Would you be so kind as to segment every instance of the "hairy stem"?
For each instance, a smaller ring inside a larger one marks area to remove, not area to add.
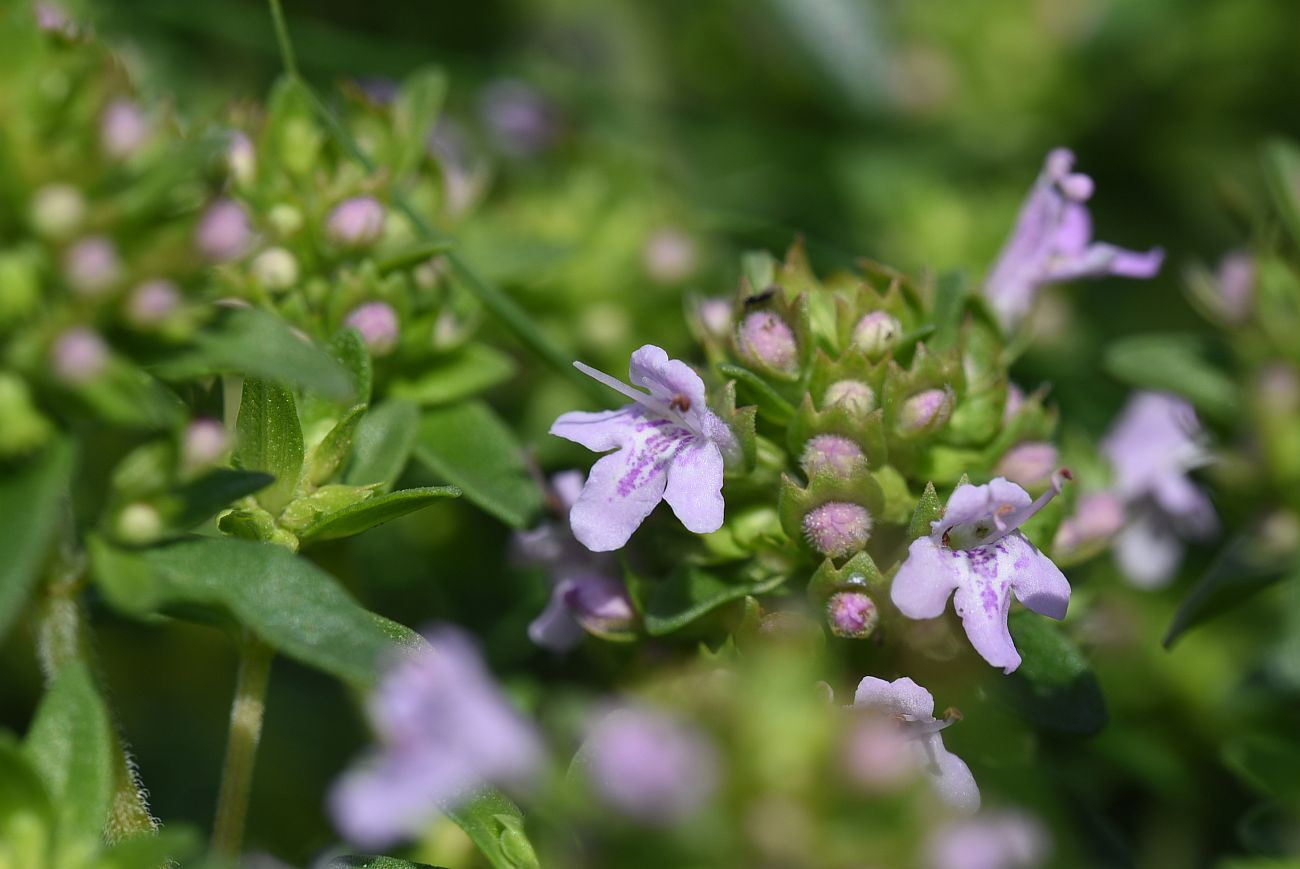
[[[274,653],[272,649],[249,631],[245,631],[241,649],[235,696],[232,703],[227,744],[212,840],[213,851],[236,861],[242,844],[258,745],[261,737],[267,688]]]

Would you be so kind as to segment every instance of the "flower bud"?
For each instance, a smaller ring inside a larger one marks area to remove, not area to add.
[[[811,546],[822,554],[832,558],[842,558],[861,550],[869,538],[872,525],[872,518],[866,508],[854,503],[844,502],[830,502],[813,509],[806,514],[803,521],[803,529]]]
[[[343,325],[357,330],[374,356],[382,356],[392,351],[396,344],[398,333],[398,321],[397,314],[391,306],[383,302],[369,302],[359,306],[347,315]]]
[[[951,415],[953,407],[953,398],[949,389],[930,389],[912,396],[904,402],[900,412],[900,428],[904,434],[917,434],[934,431],[946,423]]]
[[[1084,495],[1079,499],[1074,514],[1061,522],[1052,544],[1053,552],[1059,556],[1075,553],[1103,543],[1119,532],[1124,524],[1124,510],[1120,499],[1112,492],[1104,491]]]
[[[252,241],[252,232],[247,214],[243,206],[235,200],[226,198],[217,200],[210,205],[200,220],[196,233],[196,247],[210,261],[218,263],[231,261],[239,258],[245,253]]]
[[[1013,447],[1002,456],[994,470],[994,475],[1003,477],[1026,488],[1032,488],[1047,482],[1053,473],[1060,465],[1059,451],[1052,444],[1044,442],[1025,442]]]
[[[732,325],[732,305],[724,298],[708,298],[700,301],[696,308],[696,314],[700,325],[705,333],[714,338],[721,338],[728,333]]]
[[[574,619],[586,630],[598,636],[629,631],[635,623],[636,615],[624,584],[619,580],[596,575],[577,577],[564,592],[564,601]]]
[[[74,385],[84,384],[101,374],[107,366],[109,354],[108,347],[100,336],[90,328],[74,327],[63,332],[55,339],[50,352],[50,362],[55,375],[66,383]]]
[[[287,238],[297,233],[302,227],[304,221],[301,211],[296,207],[286,203],[278,203],[270,208],[267,213],[267,222],[278,238]]]
[[[876,403],[875,391],[864,382],[852,378],[833,382],[826,390],[823,399],[823,410],[838,406],[853,415],[864,415],[875,409]]]
[[[81,227],[86,211],[85,200],[78,188],[67,184],[50,184],[35,192],[30,208],[30,221],[35,231],[45,238],[55,240],[68,239]]]
[[[347,248],[356,248],[370,245],[379,239],[383,230],[386,213],[384,206],[375,198],[367,196],[359,196],[344,201],[335,208],[328,217],[326,230],[328,235],[335,244]]]
[[[839,591],[831,596],[827,603],[827,621],[832,631],[836,636],[849,639],[862,639],[871,635],[875,630],[879,617],[876,605],[872,598],[864,592],[855,590]]]
[[[803,468],[809,479],[818,473],[829,472],[841,477],[846,476],[857,467],[865,465],[865,456],[858,444],[848,438],[833,434],[822,434],[811,437],[805,446],[801,462]]]
[[[852,339],[852,344],[872,358],[879,357],[891,349],[901,332],[901,325],[896,318],[884,311],[874,311],[862,317],[854,328]]]
[[[1255,260],[1247,253],[1237,251],[1224,256],[1220,262],[1216,273],[1215,280],[1222,312],[1230,324],[1239,324],[1248,317],[1253,302],[1256,276]]]
[[[252,261],[251,270],[255,280],[270,290],[282,290],[290,288],[297,282],[299,275],[298,263],[292,253],[282,247],[273,247],[265,250]]]
[[[118,99],[109,104],[100,118],[100,136],[101,146],[106,154],[115,159],[127,159],[137,152],[147,139],[149,134],[149,123],[138,105],[127,99]]]
[[[99,295],[113,286],[121,278],[121,265],[116,248],[109,239],[99,236],[94,236],[79,241],[64,256],[64,275],[69,284],[79,295],[87,297]]]
[[[233,131],[226,149],[225,157],[227,168],[236,183],[242,185],[248,185],[253,181],[256,171],[256,153],[253,144],[247,135],[240,131]]]
[[[163,529],[162,519],[156,508],[148,504],[138,502],[127,505],[117,517],[116,528],[117,535],[126,543],[145,544],[155,541]]]
[[[35,16],[38,29],[47,33],[57,34],[70,39],[77,35],[77,26],[57,4],[43,0],[35,4]]]
[[[226,430],[218,421],[211,419],[196,419],[189,424],[182,439],[182,464],[191,471],[211,466],[224,457],[230,442]]]
[[[1008,387],[1003,413],[1003,423],[1005,424],[1015,417],[1020,410],[1024,402],[1025,398],[1023,390],[1012,382]]]
[[[166,279],[154,279],[141,284],[132,291],[128,299],[126,313],[130,322],[139,327],[154,327],[166,321],[180,306],[180,294],[175,284]]]
[[[11,373],[0,371],[0,426],[0,456],[9,457],[21,454],[37,448],[46,442],[49,432],[49,422],[35,406],[27,383],[21,378]]]
[[[876,715],[860,715],[846,736],[844,768],[855,784],[870,793],[888,792],[901,787],[914,778],[920,771],[915,745],[895,722]]]
[[[518,157],[529,157],[539,154],[548,148],[558,135],[559,126],[552,106],[537,90],[522,81],[503,79],[488,84],[483,90],[480,100],[480,115],[495,146],[507,154]]]
[[[0,251],[0,325],[5,325],[26,315],[36,307],[41,296],[41,284],[35,259],[29,252],[14,250]]]
[[[741,351],[753,360],[773,370],[790,373],[796,368],[798,348],[794,334],[789,325],[777,315],[768,311],[757,311],[746,315],[740,327],[738,341]]]
[[[642,250],[642,263],[649,277],[658,284],[676,284],[691,276],[696,267],[697,257],[694,243],[690,236],[675,228],[667,227],[655,231],[648,238]]]

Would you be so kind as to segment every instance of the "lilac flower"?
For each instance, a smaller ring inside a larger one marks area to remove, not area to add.
[[[148,327],[160,325],[177,310],[181,303],[180,291],[172,281],[164,278],[158,278],[141,283],[131,293],[127,301],[126,312],[129,320],[134,324],[141,327]]]
[[[647,344],[632,354],[629,372],[631,383],[648,389],[645,393],[579,362],[574,363],[583,372],[634,400],[619,410],[592,413],[572,412],[559,417],[549,432],[600,452],[618,450],[598,460],[569,516],[575,537],[592,551],[608,551],[620,548],[660,501],[665,499],[687,529],[696,533],[715,532],[723,523],[724,505],[721,493],[725,455],[735,448],[735,438],[725,423],[708,409],[703,381],[685,362],[670,360],[663,349]]]
[[[530,157],[542,153],[556,140],[559,128],[554,110],[548,101],[535,89],[522,81],[503,79],[491,83],[485,87],[480,97],[480,114],[493,142],[503,152],[514,157]]]
[[[245,207],[233,199],[223,198],[215,201],[207,208],[200,220],[196,232],[195,242],[198,250],[212,262],[225,262],[237,259],[246,252],[252,240],[252,232]]]
[[[1128,508],[1129,522],[1117,539],[1116,555],[1122,570],[1134,584],[1149,588],[1162,586],[1170,580],[1182,557],[1184,537],[1205,538],[1217,531],[1217,516],[1206,494],[1189,480],[1186,472],[1209,462],[1198,419],[1190,404],[1178,397],[1164,393],[1142,392],[1133,395],[1100,447],[1114,469],[1116,489]]]
[[[70,286],[81,296],[92,297],[102,294],[118,282],[122,274],[122,265],[117,249],[112,241],[102,236],[92,236],[79,241],[66,252],[64,262],[64,274]]]
[[[1124,507],[1118,496],[1111,491],[1101,491],[1080,496],[1073,514],[1062,521],[1053,540],[1052,551],[1058,557],[1069,557],[1105,543],[1122,529],[1124,522]]]
[[[378,200],[369,196],[358,196],[346,200],[334,208],[327,220],[326,231],[330,238],[337,244],[343,247],[354,248],[367,246],[377,241],[382,234],[386,217],[386,209]]]
[[[229,436],[224,427],[219,421],[207,418],[199,418],[191,422],[185,430],[182,441],[182,459],[185,467],[192,470],[204,468],[214,464],[224,456],[229,448]]]
[[[780,316],[769,311],[755,311],[745,317],[737,331],[737,344],[742,353],[758,364],[785,373],[792,373],[798,364],[798,346],[793,330]]]
[[[344,325],[357,330],[373,355],[382,356],[391,352],[396,345],[399,333],[399,326],[397,314],[391,306],[384,302],[375,301],[362,304],[350,312],[345,319]]]
[[[1254,259],[1248,252],[1234,251],[1224,256],[1219,263],[1215,276],[1215,284],[1218,294],[1219,307],[1230,324],[1239,324],[1245,321],[1249,315],[1253,304],[1257,267]]]
[[[578,543],[566,525],[548,520],[536,528],[515,535],[514,546],[522,561],[541,566],[547,570],[553,582],[551,598],[546,608],[528,627],[529,638],[539,646],[555,651],[565,651],[577,645],[586,629],[598,634],[627,628],[634,620],[635,614],[623,583],[617,577],[615,560],[604,553],[594,553]],[[580,496],[584,480],[580,471],[557,473],[551,480],[551,490],[557,507],[567,520],[569,512]]]
[[[515,711],[493,681],[469,638],[454,628],[441,628],[428,638],[431,646],[407,652],[395,662],[368,701],[368,714],[381,744],[378,753],[349,770],[335,784],[329,796],[329,809],[337,827],[349,841],[368,848],[383,848],[412,834],[439,813],[451,808],[485,783],[524,784],[534,775],[541,759],[541,745],[533,727]]]
[[[865,592],[850,590],[834,593],[827,602],[827,621],[832,631],[836,636],[852,639],[860,639],[870,636],[874,631],[879,619],[878,611],[874,600]]]
[[[80,385],[89,382],[105,371],[109,361],[109,348],[97,332],[85,327],[73,327],[62,332],[55,340],[50,350],[50,359],[52,370],[59,379],[70,385]]]
[[[704,736],[677,719],[651,709],[629,707],[618,709],[604,716],[592,728],[578,755],[578,761],[597,791],[621,812],[644,823],[655,825],[670,825],[687,819],[705,803],[717,788],[719,774],[716,750]]]
[[[100,118],[100,140],[105,153],[116,159],[125,159],[133,155],[146,141],[150,132],[148,120],[137,104],[127,99],[117,99],[108,105]]]
[[[1030,441],[1019,444],[1011,448],[1002,456],[994,470],[995,474],[1005,477],[1013,482],[1025,487],[1035,487],[1048,481],[1052,473],[1059,465],[1060,456],[1056,447],[1050,443]]]
[[[950,824],[937,830],[932,837],[927,848],[929,869],[1032,869],[1043,864],[1050,849],[1047,833],[1040,821],[1022,812],[1001,810]]]
[[[668,285],[679,283],[692,275],[696,269],[698,257],[695,244],[690,235],[675,227],[663,227],[656,230],[647,238],[641,253],[643,267],[651,279],[658,283]],[[731,306],[727,304],[725,311],[729,320]]]
[[[1019,486],[999,477],[984,485],[961,485],[950,496],[943,519],[932,523],[932,533],[913,542],[906,559],[893,580],[890,597],[903,614],[915,620],[940,617],[950,595],[972,645],[985,660],[1011,674],[1022,662],[1006,625],[1012,594],[1030,610],[1059,620],[1065,617],[1071,591],[1068,581],[1050,559],[1034,547],[1018,528],[1058,493],[1069,474],[1062,469],[1053,478],[1051,488],[1035,501]]]
[[[965,762],[945,749],[941,734],[956,718],[935,719],[933,695],[909,678],[903,677],[890,682],[869,676],[862,679],[855,693],[854,708],[880,715],[886,722],[895,722],[899,730],[907,737],[905,746],[930,779],[931,785],[940,799],[958,811],[973,812],[979,807],[980,798],[978,786]]]
[[[1157,247],[1146,252],[1135,252],[1092,240],[1091,217],[1085,205],[1095,187],[1090,176],[1072,172],[1075,157],[1071,151],[1059,147],[1048,155],[1044,168],[1020,211],[1014,231],[1003,248],[985,284],[985,293],[1005,328],[1013,327],[1028,311],[1039,289],[1047,284],[1085,277],[1119,276],[1149,279],[1157,273],[1163,260],[1163,251]]]

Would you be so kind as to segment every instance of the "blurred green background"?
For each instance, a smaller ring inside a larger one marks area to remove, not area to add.
[[[1130,248],[1163,245],[1170,254],[1163,274],[1152,282],[1109,281],[1055,290],[1036,345],[1018,362],[1017,379],[1029,388],[1047,380],[1069,425],[1098,437],[1122,401],[1125,390],[1099,370],[1104,336],[1201,328],[1181,298],[1181,269],[1248,242],[1258,189],[1257,146],[1271,135],[1300,136],[1300,15],[1293,0],[953,0],[942,3],[860,0],[481,0],[474,2],[288,0],[286,8],[303,71],[323,84],[395,79],[422,65],[441,65],[452,79],[448,112],[491,168],[485,199],[457,228],[474,263],[500,281],[568,346],[612,370],[641,342],[687,348],[683,299],[732,292],[739,252],[757,246],[780,252],[800,233],[823,273],[865,255],[907,269],[964,270],[977,280],[993,260],[1048,149],[1068,145],[1098,184],[1092,208],[1098,237]],[[1094,742],[1047,745],[1050,782],[1064,795],[1100,865],[1197,866],[1239,846],[1241,789],[1216,763],[1221,731],[1257,707],[1245,676],[1255,664],[1244,641],[1282,600],[1272,593],[1233,619],[1188,639],[1171,658],[1156,645],[1178,597],[1118,592],[1098,619],[1098,669],[1119,725]],[[603,686],[623,648],[556,659],[532,649],[524,630],[547,594],[540,577],[508,566],[508,531],[462,503],[436,507],[322,557],[368,606],[417,626],[436,618],[464,623],[485,640],[497,669],[524,695],[568,680]],[[216,631],[178,623],[146,628],[101,617],[104,668],[159,816],[209,824],[234,669],[234,651]],[[147,89],[173,95],[185,116],[208,117],[262,97],[281,67],[265,5],[254,0],[100,0],[101,29],[126,50]],[[276,662],[248,842],[298,864],[331,841],[319,795],[366,737],[343,688],[286,660]],[[493,145],[485,95],[504,79],[525,83],[549,106],[546,142],[525,154]],[[556,452],[542,435],[555,412],[575,406],[569,388],[531,372],[494,396],[548,462]],[[28,635],[17,633],[4,650],[0,724],[21,731],[39,686]],[[642,263],[648,240],[667,227],[692,240],[697,263],[683,276],[658,281]],[[1119,588],[1105,565],[1076,579],[1084,596],[1094,581]],[[1123,641],[1106,651],[1115,634],[1148,638],[1135,658]]]

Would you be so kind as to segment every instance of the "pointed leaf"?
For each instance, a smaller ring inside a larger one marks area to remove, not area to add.
[[[932,523],[942,518],[944,510],[944,504],[940,501],[932,482],[927,482],[926,487],[913,513],[909,526],[908,533],[909,539],[914,540],[930,534],[932,529]]]
[[[490,788],[484,788],[449,812],[448,816],[462,828],[495,869],[537,869],[539,864],[524,831],[524,818],[518,806],[501,792]]]
[[[1125,338],[1112,343],[1106,351],[1104,365],[1111,375],[1132,386],[1173,392],[1184,396],[1206,414],[1222,420],[1232,420],[1238,406],[1238,392],[1236,384],[1221,370],[1206,360],[1203,342],[1192,335],[1142,335]]]
[[[268,381],[251,379],[245,381],[237,421],[236,444],[233,459],[237,467],[252,471],[262,471],[275,476],[275,483],[260,492],[256,499],[269,511],[277,515],[294,496],[302,469],[304,454],[303,436],[293,395],[286,387]]]
[[[475,395],[512,378],[516,372],[515,361],[505,353],[483,344],[471,344],[416,377],[395,381],[390,391],[393,396],[406,399],[427,406],[451,403]]]
[[[446,498],[460,496],[460,490],[453,487],[428,487],[398,491],[352,505],[324,516],[299,535],[304,543],[354,536],[372,528],[420,509]]]
[[[1029,611],[1016,611],[1009,618],[1009,628],[1023,659],[1020,668],[1003,681],[1010,705],[1029,723],[1045,729],[1077,734],[1092,734],[1100,731],[1107,723],[1108,715],[1098,681],[1080,651],[1066,636],[1058,623]]]
[[[652,585],[648,591],[644,615],[646,631],[653,636],[665,635],[676,631],[727,603],[753,595],[761,595],[776,588],[784,582],[785,576],[779,575],[752,582],[730,582],[698,568],[686,568],[677,571],[664,581]]]
[[[307,479],[313,485],[321,485],[331,478],[349,456],[356,431],[367,410],[366,405],[360,404],[351,408],[312,450],[307,460]]]
[[[261,490],[274,482],[275,478],[271,475],[260,471],[251,471],[217,468],[174,490],[168,497],[166,514],[172,527],[187,529],[204,522],[218,512],[231,506],[235,501]]]
[[[414,448],[419,432],[419,412],[412,403],[392,399],[372,408],[360,422],[353,440],[352,457],[343,478],[345,483],[352,485],[380,484],[382,489],[391,486],[404,470]]]
[[[1169,648],[1186,630],[1225,613],[1249,599],[1252,595],[1277,582],[1289,578],[1300,579],[1300,566],[1293,553],[1271,553],[1265,543],[1244,535],[1236,538],[1219,553],[1204,574],[1188,592],[1179,607],[1164,639],[1164,645]]]
[[[53,443],[33,459],[11,468],[0,480],[0,577],[0,639],[4,636],[26,601],[54,537],[73,464],[73,454],[70,444],[60,440]]]

